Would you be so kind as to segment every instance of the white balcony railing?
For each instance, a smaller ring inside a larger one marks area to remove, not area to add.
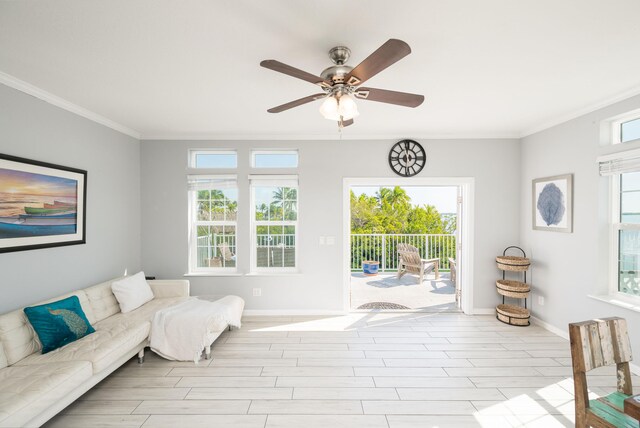
[[[362,270],[362,261],[367,260],[380,262],[379,271],[396,271],[398,267],[398,261],[397,244],[406,243],[415,246],[419,251],[422,258],[440,258],[439,270],[449,270],[449,258],[456,259],[456,242],[455,235],[447,234],[351,234],[350,254],[352,271]]]
[[[440,258],[440,270],[449,271],[449,258],[456,259],[456,246],[455,235],[441,234],[351,234],[350,256],[352,272],[361,270],[363,260],[374,260],[380,262],[380,271],[396,271],[398,267],[397,243],[406,243],[417,247],[422,258]],[[232,253],[236,255],[236,244],[234,235],[211,235],[198,237],[198,266],[208,266],[208,260],[220,256],[218,248],[221,243],[225,242]],[[283,249],[283,258],[287,260],[292,257],[295,252],[295,235],[261,235],[257,236],[258,257],[263,253],[267,254],[270,248]]]
[[[274,266],[286,267],[295,266],[295,254],[296,238],[295,234],[259,234],[256,236],[257,252],[257,261],[258,267],[270,267]],[[226,244],[229,250],[232,254],[236,254],[236,235],[231,235],[214,234],[197,237],[197,259],[198,267],[205,267],[210,266],[210,260],[217,258],[223,259],[219,262],[223,267],[230,266],[235,267],[235,260],[232,261],[224,260],[219,248],[222,243]]]

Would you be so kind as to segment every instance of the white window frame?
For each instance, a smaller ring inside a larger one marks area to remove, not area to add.
[[[249,175],[250,187],[250,223],[251,249],[250,251],[251,273],[271,273],[275,274],[286,273],[290,273],[294,274],[299,272],[299,238],[300,216],[300,195],[299,184],[297,175]],[[266,226],[272,225],[281,226],[295,226],[295,267],[257,267],[257,237],[256,228],[261,225]],[[265,186],[286,187],[291,188],[295,187],[297,191],[297,216],[295,221],[284,221],[280,222],[260,221],[256,221],[255,198],[255,188]]]
[[[188,152],[188,166],[190,169],[201,170],[212,170],[222,169],[224,170],[237,169],[238,165],[238,155],[237,150],[233,149],[190,149]],[[207,155],[205,154],[224,155],[234,155],[236,159],[236,165],[233,167],[229,167],[225,168],[221,167],[206,168],[202,167],[196,167],[196,161],[197,155]]]
[[[251,167],[259,169],[294,169],[298,168],[299,164],[299,151],[294,149],[262,149],[258,150],[251,150]],[[284,167],[280,166],[270,167],[256,167],[256,155],[266,155],[275,154],[281,154],[296,155],[297,158],[296,165],[292,167]]]
[[[600,165],[600,174],[606,177],[609,181],[609,187],[610,191],[609,200],[609,259],[608,292],[609,296],[619,300],[636,304],[640,303],[640,298],[630,294],[619,291],[619,234],[620,230],[640,230],[640,224],[621,223],[620,219],[621,211],[620,185],[622,173],[633,172],[640,172],[640,149],[632,149],[601,156],[597,160]]]
[[[235,221],[228,220],[218,221],[197,221],[196,214],[197,190],[188,190],[188,214],[189,236],[188,241],[189,251],[188,274],[217,273],[225,273],[229,274],[238,272],[238,261],[237,256],[238,250],[238,223],[237,216],[240,210],[240,201],[238,200],[238,208]],[[199,225],[234,226],[236,233],[235,237],[236,249],[235,253],[236,258],[234,267],[197,267],[197,253],[198,249],[197,240],[197,228]],[[195,174],[187,176],[188,180],[193,179],[206,179],[235,181],[238,192],[238,199],[240,199],[239,194],[237,175],[213,175]]]
[[[627,144],[640,141],[640,139],[636,139],[623,142],[622,139],[622,124],[633,120],[640,119],[640,108],[639,110],[635,110],[613,118],[609,121],[611,134],[610,135],[612,145],[619,144]]]

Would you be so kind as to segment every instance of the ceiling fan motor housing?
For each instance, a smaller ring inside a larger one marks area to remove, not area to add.
[[[347,74],[354,68],[349,66],[343,65],[336,65],[327,68],[322,72],[320,76],[324,79],[333,82],[333,84],[344,83],[344,79]]]
[[[348,60],[351,53],[350,49],[345,46],[335,46],[329,52],[329,57],[335,65],[327,68],[319,75],[324,79],[332,82],[335,84],[340,83],[344,83],[344,77],[354,68],[349,66],[344,65]]]

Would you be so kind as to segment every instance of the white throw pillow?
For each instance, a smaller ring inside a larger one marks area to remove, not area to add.
[[[136,274],[114,282],[112,283],[111,288],[119,304],[122,313],[126,313],[134,310],[153,299],[154,295],[148,283],[146,282],[144,272],[140,272]]]

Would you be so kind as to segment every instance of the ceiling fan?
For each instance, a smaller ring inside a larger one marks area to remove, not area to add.
[[[320,108],[320,113],[327,119],[337,121],[340,128],[354,124],[354,118],[359,115],[354,98],[380,102],[415,108],[423,103],[425,98],[421,95],[359,86],[366,81],[388,67],[411,53],[409,45],[403,41],[396,39],[390,39],[357,66],[355,68],[345,65],[351,54],[350,49],[344,46],[333,47],[329,52],[329,56],[335,65],[327,68],[318,76],[301,70],[275,60],[265,60],[260,63],[261,66],[320,86],[324,92],[315,94],[268,109],[268,113],[278,113],[320,99],[325,99]]]

